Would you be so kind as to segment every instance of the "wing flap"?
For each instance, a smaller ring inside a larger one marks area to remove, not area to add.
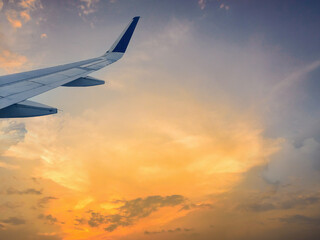
[[[32,117],[56,114],[58,109],[50,107],[43,104],[37,103],[32,101],[26,100],[26,101],[16,104],[10,106],[3,109],[0,109],[0,118],[17,118]]]
[[[53,83],[67,79],[68,79],[68,77],[64,75],[61,75],[59,72],[58,74],[54,74],[42,77],[31,79],[33,80],[28,80],[31,81],[42,84],[43,85],[49,85]]]
[[[86,76],[88,77],[82,77],[75,80],[71,82],[69,82],[61,86],[70,87],[87,87],[101,85],[105,84],[105,81],[101,80],[92,77]]]
[[[77,68],[73,68],[68,70],[60,72],[59,73],[59,74],[64,75],[70,77],[77,75],[80,75],[87,72],[87,70]]]

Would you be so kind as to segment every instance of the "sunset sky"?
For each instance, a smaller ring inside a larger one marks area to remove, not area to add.
[[[90,75],[106,81],[106,85],[92,88],[59,88],[31,99],[59,109],[58,115],[26,119],[0,119],[0,240],[207,240],[211,239],[234,240],[320,239],[320,4],[318,0],[259,0],[0,0],[0,75],[37,69],[100,56],[107,50],[134,16],[142,16],[126,53],[120,61]]]

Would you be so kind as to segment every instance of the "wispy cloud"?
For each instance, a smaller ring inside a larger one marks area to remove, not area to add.
[[[51,201],[53,200],[57,200],[58,198],[51,196],[47,196],[49,197],[44,197],[38,200],[38,207],[43,208]]]
[[[14,0],[16,1],[9,1],[8,6],[6,11],[6,15],[7,19],[10,23],[13,28],[20,28],[24,25],[22,24],[29,22],[31,19],[31,13],[36,10],[38,9],[42,9],[43,8],[42,4],[40,0],[18,0],[20,1]]]
[[[1,49],[1,46],[0,49],[0,69],[2,69],[9,73],[17,70],[22,68],[27,61],[27,57],[20,55],[11,51],[7,49]]]
[[[198,0],[198,4],[201,10],[204,10],[206,6],[206,1],[208,0]]]
[[[24,190],[18,190],[14,188],[8,188],[7,191],[6,191],[8,195],[15,195],[13,194],[22,195],[40,195],[42,194],[42,190],[38,190],[31,188]]]
[[[54,224],[58,222],[57,218],[52,216],[51,214],[47,215],[41,214],[37,217],[40,219],[45,221],[46,222],[50,224]]]
[[[279,82],[273,89],[272,94],[273,97],[274,95],[274,94],[278,93],[282,90],[287,88],[296,83],[299,81],[304,80],[307,75],[308,74],[313,71],[320,67],[320,60],[316,60],[316,61],[310,63],[294,71],[286,77],[280,81]]]
[[[27,131],[25,127],[25,124],[17,122],[18,121],[6,121],[2,120],[4,121],[0,121],[0,154],[3,154],[10,146],[14,145],[23,140]]]
[[[42,33],[40,37],[42,39],[47,39],[48,37],[46,33]]]
[[[220,4],[220,9],[223,9],[228,11],[230,8],[229,6],[223,3]]]
[[[287,224],[311,225],[319,226],[320,222],[320,217],[309,217],[304,215],[296,214],[298,215],[294,215],[286,217],[285,217],[278,219],[282,222],[289,223]]]
[[[17,53],[16,53],[8,48],[4,43],[5,40],[3,36],[0,33],[0,70],[4,70],[6,73],[10,73],[23,69],[28,61],[27,57],[24,56]]]
[[[278,195],[263,197],[253,200],[247,200],[246,204],[240,206],[241,210],[242,208],[248,211],[259,212],[269,211],[274,210],[281,210],[294,209],[298,207],[302,207],[303,208],[320,203],[320,198],[319,194],[315,194],[311,195],[301,196],[301,194],[297,196],[291,195],[287,196],[283,194],[281,199],[277,199]]]
[[[0,220],[1,222],[6,223],[12,225],[21,225],[26,223],[26,222],[23,218],[15,217],[11,217],[3,220]]]
[[[4,204],[0,205],[0,208],[4,208],[15,209],[23,206],[23,203],[21,202],[5,202]]]
[[[30,10],[35,10],[39,8],[43,8],[41,1],[42,0],[21,0],[18,4],[23,8]]]
[[[21,20],[22,18],[24,22],[27,22],[31,20],[31,17],[29,13],[27,12],[29,11],[24,11],[20,12],[20,14]]]
[[[80,16],[84,15],[88,15],[93,13],[97,11],[98,10],[97,8],[97,4],[101,1],[99,0],[80,0],[81,4],[79,6],[80,11],[79,14]]]
[[[6,13],[7,20],[9,21],[12,27],[17,28],[21,28],[22,26],[22,21],[21,21],[19,13],[15,10],[7,10]]]

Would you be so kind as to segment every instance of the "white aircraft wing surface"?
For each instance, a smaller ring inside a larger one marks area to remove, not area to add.
[[[53,114],[57,113],[57,109],[38,103],[27,100],[28,99],[35,96],[60,86],[73,87],[82,87],[99,85],[104,84],[104,81],[87,76],[91,73],[107,66],[119,60],[124,54],[126,50],[139,19],[139,17],[134,17],[130,23],[109,50],[103,55],[99,57],[77,62],[53,67],[36,70],[20,73],[3,76],[0,77],[0,118],[11,118],[32,117]]]

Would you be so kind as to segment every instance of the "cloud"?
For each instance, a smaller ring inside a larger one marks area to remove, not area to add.
[[[38,200],[38,207],[44,208],[46,204],[47,204],[52,200],[57,200],[58,198],[50,196],[46,197],[44,197]]]
[[[170,229],[166,230],[164,229],[160,231],[145,231],[144,234],[147,235],[152,235],[164,233],[173,233],[188,232],[193,231],[193,229],[187,228],[176,228],[174,229]]]
[[[93,212],[91,214],[91,218],[89,219],[88,224],[92,227],[98,227],[100,225],[105,223],[106,221],[106,217],[99,213]],[[121,218],[120,215],[119,217]],[[81,222],[83,222],[82,220]]]
[[[131,224],[132,223],[126,222],[119,222],[115,224],[110,224],[108,227],[104,228],[105,231],[112,232],[118,228],[120,226],[127,226]]]
[[[57,218],[53,217],[51,214],[47,215],[41,214],[37,217],[40,219],[41,219],[50,224],[54,224],[58,222]]]
[[[59,237],[59,233],[53,232],[40,232],[42,233],[37,233],[37,238],[39,238],[39,236],[43,236],[41,238],[45,240],[60,240],[62,239],[60,235]]]
[[[29,22],[31,19],[31,12],[35,11],[35,10],[43,8],[40,0],[22,0],[20,1],[9,1],[8,11],[7,9],[6,11],[6,15],[7,19],[13,28],[20,28],[24,25],[22,24]]]
[[[26,62],[27,64],[27,59],[26,57],[13,52],[9,50],[5,50],[0,48],[0,68],[3,69],[8,72],[11,72],[17,69],[22,69],[22,68]]]
[[[22,11],[21,13],[20,11],[20,17],[25,21],[23,22],[27,22],[31,20],[31,18],[28,12],[26,11]]]
[[[1,222],[13,225],[21,225],[26,223],[26,221],[24,219],[16,217],[10,217],[10,218],[2,220],[1,221]]]
[[[249,210],[252,211],[257,212],[261,212],[266,211],[278,209],[277,208],[274,204],[270,203],[252,203],[254,204],[249,204],[245,206],[244,207],[244,208]]]
[[[306,207],[310,205],[316,204],[320,202],[320,196],[317,194],[309,196],[302,196],[292,197],[291,199],[283,201],[280,205],[282,209],[289,209],[301,207]]]
[[[230,8],[229,6],[223,3],[220,4],[220,9],[224,9],[228,11]]]
[[[84,218],[76,218],[75,221],[76,221],[75,225],[81,225],[86,223],[88,221]]]
[[[295,209],[300,207],[304,208],[309,206],[310,205],[316,204],[320,202],[320,200],[319,196],[306,197],[302,196],[302,197],[293,198],[289,200],[281,200],[277,202],[276,200],[272,198],[266,201],[258,202],[254,203],[246,204],[240,207],[249,211],[258,212],[268,211],[273,210],[278,210]]]
[[[21,226],[14,228],[8,228],[1,231],[0,232],[0,238],[3,239],[26,240],[24,239],[41,240],[61,240],[63,239],[59,234],[51,232],[40,232],[36,230],[34,230],[36,225],[34,225],[31,227],[25,226]]]
[[[8,10],[7,9],[6,14],[7,19],[12,26],[12,27],[17,28],[21,28],[22,26],[22,22],[19,18],[19,13],[17,11],[13,10]]]
[[[3,0],[0,0],[0,12],[2,10],[3,6],[4,5]]]
[[[273,183],[277,182],[283,184],[295,184],[299,182],[299,184],[305,191],[308,189],[313,189],[319,186],[314,180],[319,178],[319,169],[320,162],[319,158],[320,148],[320,143],[313,138],[309,138],[304,140],[301,144],[301,146],[295,146],[291,143],[285,142],[281,151],[277,154],[274,157],[268,164],[264,171],[262,176],[267,181]]]
[[[199,209],[210,209],[214,208],[214,205],[209,203],[197,203],[199,204],[189,203],[191,204],[187,204],[182,207],[181,210]]]
[[[198,4],[201,10],[204,10],[206,6],[206,0],[198,0]]]
[[[24,123],[20,123],[20,122],[10,120],[10,121],[1,120],[0,123],[0,157],[10,146],[14,145],[23,140],[27,131]]]
[[[23,203],[19,202],[7,202],[5,203],[1,205],[0,204],[0,208],[2,208],[5,207],[3,208],[15,209],[20,207],[23,206]]]
[[[79,5],[79,8],[81,12],[79,13],[81,17],[83,15],[88,15],[93,13],[97,11],[97,4],[101,1],[99,0],[80,0],[81,3],[83,3]]]
[[[42,0],[21,0],[19,3],[19,5],[23,8],[30,10],[35,10],[41,8],[43,8],[41,1]]]
[[[283,94],[283,91],[287,90],[290,87],[298,82],[303,80],[306,79],[307,75],[320,67],[320,60],[316,60],[303,66],[300,68],[294,71],[289,74],[275,85],[268,96],[268,100],[275,98],[276,95]]]
[[[320,217],[316,217],[316,218],[297,214],[297,215],[290,216],[282,218],[279,218],[280,221],[283,222],[290,224],[312,225],[319,226],[320,224]]]
[[[8,195],[12,195],[16,194],[21,195],[40,195],[42,194],[42,190],[38,190],[31,188],[24,190],[20,191],[13,188],[8,188],[7,191],[6,191]]]
[[[2,69],[9,73],[23,68],[27,62],[27,58],[24,56],[18,54],[10,50],[10,48],[5,44],[6,40],[3,34],[0,33],[0,69]]]
[[[103,224],[108,224],[108,226],[104,228],[105,231],[112,232],[120,226],[127,226],[132,224],[140,219],[148,216],[152,213],[156,211],[160,208],[167,207],[173,207],[182,204],[186,200],[183,196],[177,195],[163,197],[161,196],[151,196],[144,198],[139,198],[132,200],[128,201],[124,201],[122,206],[117,209],[119,213],[110,215],[105,215],[96,212],[92,212],[88,224],[92,227],[97,227]],[[84,221],[80,220],[79,223]]]
[[[120,212],[126,216],[131,217],[145,217],[149,215],[153,212],[157,210],[162,207],[171,206],[175,206],[181,204],[186,200],[183,196],[179,195],[174,195],[165,197],[157,196],[150,196],[144,199],[140,198],[133,200],[125,202],[123,206],[119,208]]]
[[[42,39],[47,39],[48,37],[46,33],[42,33],[40,37]]]
[[[172,233],[181,232],[181,228],[177,228],[175,229],[171,229],[167,230],[167,232]]]

